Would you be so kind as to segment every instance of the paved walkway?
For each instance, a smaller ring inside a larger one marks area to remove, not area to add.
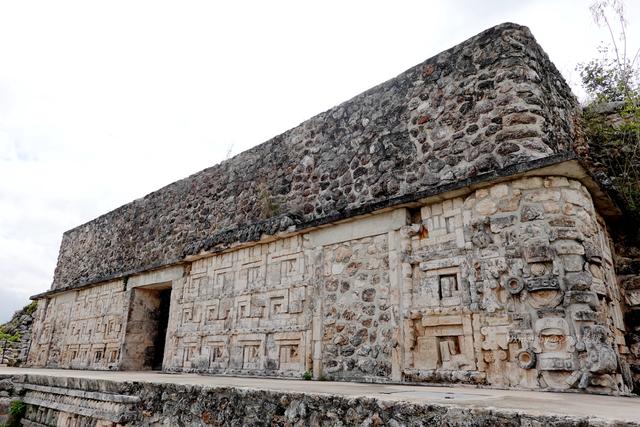
[[[621,421],[640,423],[640,397],[618,397],[580,394],[484,389],[463,386],[447,387],[330,382],[218,376],[207,376],[192,374],[166,374],[154,372],[73,371],[69,370],[16,368],[0,367],[0,375],[28,374],[99,379],[118,381],[161,383],[174,383],[188,385],[219,386],[292,392],[335,394],[350,397],[364,396],[386,400],[439,404],[470,408],[493,408],[504,411],[523,412],[534,415],[587,416],[610,422]]]

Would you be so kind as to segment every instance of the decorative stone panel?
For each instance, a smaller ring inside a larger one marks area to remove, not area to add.
[[[595,392],[627,393],[631,383],[623,357],[629,351],[625,346],[620,293],[615,281],[607,234],[594,208],[588,191],[579,182],[560,177],[530,177],[478,189],[465,198],[433,204],[422,208],[420,218],[413,217],[414,223],[403,229],[406,269],[412,275],[405,277],[404,295],[405,377],[414,379],[479,382],[501,387],[519,387],[557,390],[580,389]],[[442,217],[457,209],[463,220],[443,232]]]
[[[42,385],[29,383],[28,380],[20,385],[25,392],[22,400],[26,405],[26,412],[21,424],[28,426],[90,427],[111,427],[124,425],[135,419],[136,415],[134,409],[140,398],[136,396],[85,390],[83,384],[79,384],[79,388],[61,386]],[[39,379],[35,382],[44,382]]]
[[[237,375],[299,377],[308,370],[315,377],[339,380],[468,383],[498,387],[555,390],[580,390],[599,393],[627,394],[632,384],[625,358],[629,351],[624,340],[625,328],[606,227],[596,212],[590,195],[581,182],[557,176],[534,176],[505,181],[420,206],[398,209],[193,260],[163,285],[172,287],[169,321],[163,365],[165,371]],[[119,353],[129,354],[136,322],[145,323],[135,296],[146,291],[143,283],[168,279],[161,272],[130,278],[135,287],[125,290],[122,282],[110,282],[86,290],[61,293],[39,308],[32,358],[34,364],[63,367],[133,369]],[[109,301],[122,307],[96,307],[96,301]],[[118,325],[126,317],[126,336]]]
[[[34,315],[39,321],[35,322],[33,333],[34,338],[28,358],[29,365],[81,369],[115,369],[119,362],[128,305],[128,294],[122,281],[114,281],[100,286],[74,291],[43,300]]]
[[[273,375],[298,376],[307,369],[311,369],[310,352],[311,311],[309,307],[308,275],[301,235],[198,260],[192,263],[189,274],[173,282],[170,321],[172,332],[168,337],[164,368],[170,371],[178,371],[259,375]]]

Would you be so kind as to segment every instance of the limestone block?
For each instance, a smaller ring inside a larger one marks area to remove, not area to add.
[[[579,272],[583,270],[585,264],[584,257],[580,255],[565,255],[561,257],[562,261],[565,271],[570,272]]]
[[[475,207],[475,211],[477,215],[484,216],[492,215],[497,211],[497,207],[495,202],[488,198],[486,198],[476,203]]]
[[[624,294],[625,296],[625,300],[626,304],[633,307],[634,306],[640,306],[640,289],[634,289],[630,290],[626,290]]]
[[[592,203],[585,194],[578,190],[572,189],[562,189],[562,197],[566,202],[582,207],[586,209],[592,209]]]
[[[492,186],[490,189],[490,194],[492,198],[496,199],[504,197],[508,195],[509,193],[509,186],[505,184],[499,184]]]
[[[550,188],[557,187],[566,187],[570,186],[569,180],[565,177],[551,176],[553,177],[546,177],[544,180],[544,187]]]
[[[559,240],[554,242],[554,246],[555,250],[558,255],[583,255],[585,252],[583,245],[575,241],[569,240]]]
[[[524,193],[524,200],[527,202],[533,202],[558,201],[561,199],[561,194],[559,191],[547,189],[542,189],[538,190],[534,190],[529,192]]]
[[[543,186],[543,179],[539,177],[531,177],[527,178],[523,178],[518,180],[516,180],[512,183],[513,188],[526,190],[539,188]]]
[[[550,261],[554,260],[554,253],[552,248],[549,244],[542,240],[537,241],[529,242],[528,241],[524,248],[523,255],[527,263],[536,263]]]

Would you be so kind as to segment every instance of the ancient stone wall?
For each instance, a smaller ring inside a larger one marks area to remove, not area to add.
[[[201,371],[215,373],[262,375],[293,375],[297,377],[306,369],[310,369],[311,321],[312,309],[310,304],[314,289],[309,280],[308,265],[302,245],[302,235],[198,260],[192,263],[189,275],[173,283],[171,316],[169,327],[172,332],[168,342],[164,367],[171,371]]]
[[[20,366],[26,362],[29,350],[31,346],[31,337],[33,321],[34,319],[33,314],[37,307],[37,301],[32,303],[15,312],[10,321],[0,326],[0,332],[5,333],[5,338],[0,341],[0,366]]]
[[[183,261],[186,256],[224,249],[235,243],[260,240],[262,235],[335,221],[407,201],[412,201],[494,176],[532,167],[531,161],[569,152],[576,138],[577,103],[565,82],[526,28],[511,24],[504,24],[488,30],[370,90],[307,121],[293,129],[231,159],[168,186],[65,233],[52,286],[55,290],[95,283]]]
[[[625,307],[625,326],[627,330],[626,338],[629,349],[628,359],[631,371],[634,378],[635,391],[636,395],[640,393],[640,243],[636,243],[637,246],[624,246],[616,255],[616,266],[618,281],[619,285],[624,297]]]
[[[35,316],[39,321],[35,322],[31,349],[28,360],[29,365],[83,369],[115,369],[119,364],[129,303],[125,284],[121,281],[112,281],[99,286],[61,294],[53,298],[40,300]]]
[[[162,367],[166,371],[237,375],[330,378],[339,380],[468,383],[501,387],[625,394],[633,387],[628,362],[637,363],[637,331],[627,331],[638,311],[628,311],[625,327],[623,301],[632,308],[637,305],[636,274],[622,269],[623,295],[616,277],[608,229],[600,215],[616,215],[620,212],[574,157],[585,145],[575,125],[580,110],[565,83],[526,28],[505,23],[484,32],[455,47],[249,151],[146,196],[64,234],[51,292],[41,293],[29,362],[32,366],[135,370]]]
[[[622,131],[624,126],[630,126],[629,117],[623,118],[624,102],[615,102],[589,105],[584,118],[587,147],[585,146],[581,157],[587,162],[589,170],[595,175],[600,185],[619,205],[623,213],[623,217],[609,223],[615,253],[614,260],[619,286],[623,295],[627,344],[629,348],[628,360],[635,383],[635,392],[640,394],[640,217],[637,204],[633,202],[634,190],[640,183],[632,181],[638,176],[627,172],[640,169],[639,159],[632,148],[636,144],[631,133]]]
[[[589,194],[580,183],[561,177],[532,177],[481,189],[466,197],[437,203],[421,209],[419,221],[403,229],[405,253],[404,305],[405,311],[404,345],[406,374],[414,379],[450,381],[481,378],[489,384],[501,387],[544,388],[557,390],[579,388],[591,391],[628,390],[631,384],[627,368],[620,356],[628,352],[625,342],[619,291],[616,281],[607,233],[595,211]]]
[[[391,378],[395,330],[400,326],[394,313],[398,308],[394,303],[392,294],[394,290],[390,281],[389,250],[389,240],[387,233],[379,235],[328,245],[323,248],[324,263],[322,297],[323,309],[322,364],[324,373],[332,378],[341,379],[349,379],[355,376],[362,380],[374,380],[382,378]]]
[[[569,425],[592,426],[612,425],[611,421],[604,418],[582,415],[565,416],[543,413],[538,410],[514,410],[465,404],[456,401],[422,402],[418,399],[403,400],[392,396],[369,397],[322,393],[274,391],[249,388],[112,381],[66,377],[53,377],[34,375],[19,375],[0,379],[0,388],[6,384],[11,388],[19,389],[22,401],[26,403],[26,412],[20,425],[38,427],[112,427],[137,426],[324,426],[376,426],[387,425],[397,427],[435,425],[459,426],[478,425],[494,425],[514,427],[538,425],[551,426],[565,426]],[[613,424],[621,426],[638,426],[637,422],[620,421]]]
[[[0,426],[16,425],[16,419],[11,414],[11,409],[12,403],[16,398],[17,393],[14,386],[13,379],[9,376],[0,376]]]
[[[142,347],[130,330],[144,331],[153,324],[152,310],[127,305],[137,293],[156,288],[158,283],[171,287],[171,304],[163,368],[168,371],[300,377],[305,371],[317,378],[366,381],[459,382],[501,387],[555,390],[575,389],[601,393],[629,393],[632,384],[624,357],[628,353],[621,304],[607,231],[586,188],[578,181],[559,176],[531,176],[500,182],[475,190],[388,211],[195,260],[171,275],[160,272],[131,276],[127,290],[121,281],[53,296],[44,307],[42,329],[37,331],[33,365],[133,369],[121,360],[112,365],[96,362],[96,352],[107,356],[110,348],[136,348],[142,361],[149,342]],[[127,324],[116,328],[113,341],[105,342],[105,332],[111,318]]]

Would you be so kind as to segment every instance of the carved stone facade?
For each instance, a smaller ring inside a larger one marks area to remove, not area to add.
[[[606,223],[621,213],[585,170],[571,148],[581,143],[578,127],[579,108],[568,87],[526,28],[506,23],[489,30],[237,157],[173,184],[65,233],[51,291],[33,297],[40,300],[29,360],[30,366],[125,370],[162,369],[166,371],[234,375],[325,378],[375,382],[467,383],[499,387],[625,394],[632,389],[623,316],[624,304],[616,278]]]
[[[578,388],[596,392],[626,392],[631,386],[623,357],[628,351],[625,342],[619,289],[616,283],[608,237],[587,190],[578,182],[561,176],[525,178],[480,189],[466,197],[453,199],[423,207],[420,212],[420,221],[403,228],[405,308],[405,364],[414,379],[480,380],[499,387],[544,388],[556,390]]]
[[[174,332],[168,342],[166,369],[174,371],[192,371],[216,373],[245,374],[293,375],[297,377],[304,371],[309,353],[311,319],[310,298],[313,291],[306,273],[307,264],[300,235],[199,260],[192,263],[185,277],[175,282],[170,323]]]
[[[140,296],[172,290],[163,366],[166,371],[299,377],[306,371],[325,378],[367,381],[459,382],[504,387],[557,390],[578,389],[602,393],[628,393],[631,387],[624,360],[626,352],[619,291],[614,273],[607,232],[594,207],[589,191],[579,181],[559,176],[533,176],[497,183],[461,195],[407,208],[401,208],[199,259],[175,268],[53,296],[40,310],[30,365],[101,369],[130,369],[130,359],[142,362],[133,369],[148,369],[154,348],[155,305]]]
[[[43,299],[34,316],[41,321],[34,323],[32,345],[28,361],[31,365],[44,366],[60,366],[76,369],[114,369],[119,365],[121,346],[124,335],[124,322],[128,308],[126,288],[122,281],[114,281],[98,286],[63,294],[51,299]]]

